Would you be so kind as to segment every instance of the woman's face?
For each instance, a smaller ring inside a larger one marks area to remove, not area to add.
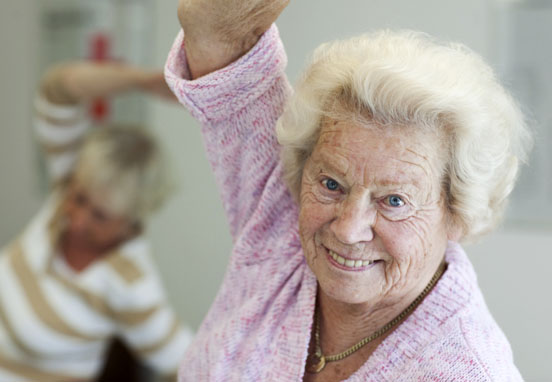
[[[352,304],[367,303],[374,307],[391,305],[404,299],[413,300],[427,284],[444,256],[448,238],[444,201],[442,190],[438,140],[433,134],[416,131],[412,128],[364,126],[357,123],[325,119],[319,139],[312,154],[305,164],[301,187],[299,224],[302,246],[309,266],[317,277],[322,293],[338,301]]]
[[[95,198],[81,186],[73,183],[68,187],[66,196],[63,202],[63,212],[67,220],[67,225],[65,231],[65,235],[70,235],[72,240],[76,241],[93,251],[104,252],[119,244],[132,236],[134,229],[134,225],[123,217],[112,214],[97,197]]]

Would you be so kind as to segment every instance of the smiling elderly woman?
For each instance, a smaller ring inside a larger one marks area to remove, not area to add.
[[[203,8],[200,1],[181,1],[179,15],[184,32],[179,35],[166,65],[166,77],[178,98],[202,124],[208,156],[216,174],[235,244],[223,286],[181,367],[180,381],[391,381],[436,380],[493,381],[522,380],[514,364],[508,342],[486,308],[472,266],[457,241],[473,239],[491,230],[499,221],[530,140],[520,111],[481,59],[463,46],[437,43],[421,33],[383,31],[320,46],[292,95],[284,73],[286,58],[275,26],[268,27],[285,5],[285,1],[226,2]]]

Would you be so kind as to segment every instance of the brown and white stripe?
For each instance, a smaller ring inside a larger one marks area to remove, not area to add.
[[[93,379],[101,367],[104,351],[112,337],[118,336],[151,366],[164,374],[175,373],[179,361],[191,339],[191,332],[182,328],[169,305],[144,239],[137,238],[126,243],[116,251],[97,261],[80,273],[73,272],[56,252],[50,226],[58,204],[58,196],[53,194],[19,239],[0,252],[0,382],[35,381],[83,381]],[[56,106],[39,97],[35,102],[36,112],[35,128],[38,138],[45,152],[50,175],[55,183],[70,175],[80,144],[90,125],[81,106]]]
[[[56,376],[53,380],[66,380],[59,376],[69,376],[73,378],[92,378],[99,370],[103,353],[108,342],[114,336],[120,336],[140,356],[152,366],[163,372],[174,372],[185,348],[191,339],[190,333],[183,330],[166,301],[163,289],[154,268],[145,265],[151,264],[145,243],[139,238],[95,263],[83,273],[73,273],[52,250],[47,232],[48,213],[41,211],[20,239],[5,249],[0,255],[0,370],[4,373],[19,375],[23,380],[33,373]],[[54,200],[50,200],[45,212],[53,211]],[[29,374],[19,372],[22,366],[27,365]]]

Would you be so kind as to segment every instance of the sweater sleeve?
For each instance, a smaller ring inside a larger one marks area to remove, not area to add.
[[[282,112],[286,100],[292,91],[284,73],[287,60],[276,26],[274,24],[248,53],[235,62],[224,68],[195,80],[190,81],[183,40],[183,32],[179,34],[169,54],[165,69],[165,74],[167,82],[179,100],[201,124],[208,159],[214,171],[234,241],[242,232],[256,209],[268,207],[264,202],[260,205],[271,184],[280,183],[277,169],[279,160],[279,150],[274,131],[275,124]],[[275,204],[279,199],[273,198]]]
[[[46,168],[50,182],[53,184],[61,182],[67,178],[72,172],[80,148],[83,140],[91,125],[90,120],[86,117],[85,108],[81,105],[55,105],[39,94],[35,100],[35,108],[34,127],[36,136],[44,154]]]

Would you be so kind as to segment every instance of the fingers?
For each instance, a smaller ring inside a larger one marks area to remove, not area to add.
[[[155,97],[158,97],[164,100],[173,102],[177,102],[179,100],[177,98],[170,89],[167,84],[164,77],[163,71],[155,71],[147,74],[145,78],[140,87],[141,90]]]

